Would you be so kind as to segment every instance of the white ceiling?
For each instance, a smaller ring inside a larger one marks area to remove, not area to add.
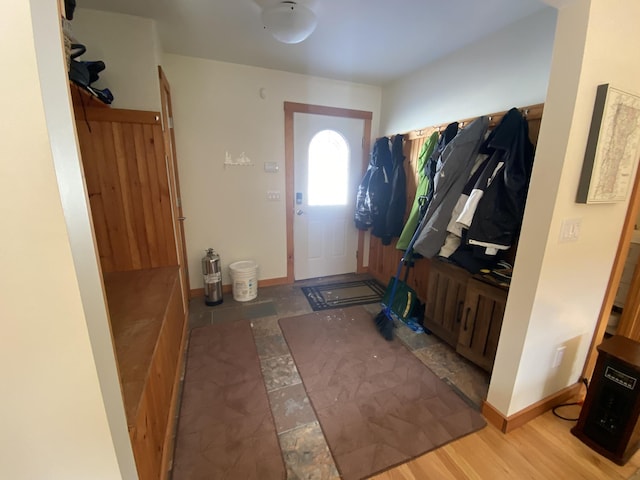
[[[77,0],[77,7],[121,13],[155,19],[165,52],[376,85],[382,85],[408,74],[511,23],[546,7],[543,0],[298,0],[314,10],[318,18],[318,28],[306,41],[295,45],[280,44],[264,30],[260,19],[261,7],[257,4],[272,3],[279,0]]]

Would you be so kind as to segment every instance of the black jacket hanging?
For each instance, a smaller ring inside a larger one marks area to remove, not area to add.
[[[534,151],[528,136],[528,123],[514,107],[506,115],[487,141],[488,150],[493,150],[491,157],[498,156],[504,164],[503,168],[486,189],[479,203],[469,229],[468,242],[482,250],[482,254],[495,255],[495,250],[506,250],[512,245],[520,229],[532,167]]]
[[[372,226],[372,234],[380,236],[383,231],[390,198],[390,178],[392,167],[392,161],[388,137],[383,137],[376,140],[373,147],[367,171],[359,186],[356,201],[356,209],[354,218],[356,227],[361,230],[366,230]]]
[[[403,135],[397,134],[394,138],[392,144],[392,169],[390,181],[390,198],[388,207],[386,213],[386,218],[382,233],[380,236],[382,245],[389,245],[393,237],[399,237],[402,232],[406,207],[406,173],[404,169],[404,163],[405,157],[403,153]]]
[[[516,108],[512,108],[504,117],[500,123],[491,133],[479,151],[490,155],[485,167],[485,174],[482,180],[472,193],[473,198],[475,190],[482,193],[477,203],[468,230],[463,238],[463,244],[450,258],[471,271],[490,265],[496,261],[498,252],[509,249],[515,241],[520,230],[533,161],[534,150],[528,136],[528,124]]]
[[[440,136],[438,143],[425,165],[425,175],[428,179],[428,187],[424,198],[421,202],[420,219],[423,217],[433,197],[434,191],[434,180],[437,164],[439,159],[447,144],[457,135],[459,126],[458,122],[452,122],[446,127],[444,132]]]

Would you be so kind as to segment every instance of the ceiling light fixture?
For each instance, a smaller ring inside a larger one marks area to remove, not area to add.
[[[264,28],[268,30],[276,40],[288,44],[295,44],[304,41],[315,29],[317,25],[317,20],[314,12],[307,7],[292,1],[284,1],[275,5],[263,7],[262,18]]]

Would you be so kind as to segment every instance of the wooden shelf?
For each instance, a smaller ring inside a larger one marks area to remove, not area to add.
[[[104,103],[86,90],[74,83],[70,81],[70,89],[75,113],[76,112],[81,112],[87,108],[111,108],[109,104]]]

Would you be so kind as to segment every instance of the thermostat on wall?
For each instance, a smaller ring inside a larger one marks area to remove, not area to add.
[[[264,171],[268,173],[277,173],[279,170],[279,166],[278,162],[264,162]]]

